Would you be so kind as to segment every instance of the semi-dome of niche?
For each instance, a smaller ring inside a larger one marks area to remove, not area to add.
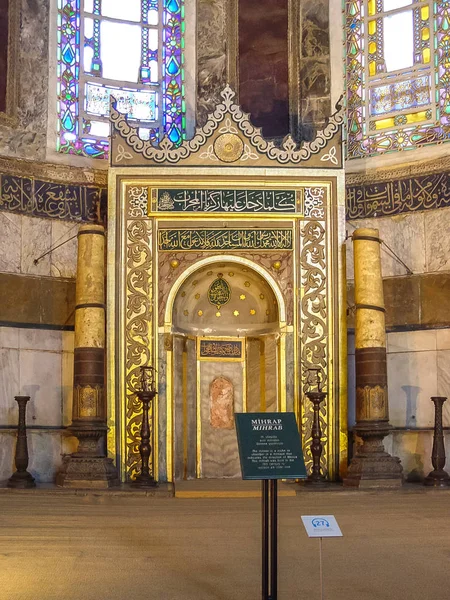
[[[224,335],[241,335],[269,332],[279,328],[278,303],[272,289],[265,279],[256,271],[246,266],[235,263],[219,262],[204,266],[189,276],[179,289],[174,302],[173,323],[174,330],[179,332]]]

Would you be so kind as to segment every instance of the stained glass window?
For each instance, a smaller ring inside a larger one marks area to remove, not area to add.
[[[108,158],[109,110],[111,95],[117,100],[117,109],[127,115],[129,122],[139,127],[140,138],[157,142],[165,133],[175,145],[179,145],[186,136],[184,89],[184,0],[58,0],[57,43],[57,89],[58,105],[57,150],[63,153],[87,157]]]
[[[450,140],[450,0],[346,0],[347,51],[346,56],[347,78],[347,102],[348,108],[347,153],[349,159],[379,155],[388,151],[413,149],[427,144]]]

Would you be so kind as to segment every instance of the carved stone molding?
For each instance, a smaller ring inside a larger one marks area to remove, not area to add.
[[[100,187],[106,187],[107,183],[107,170],[94,169],[88,168],[72,167],[64,165],[31,161],[30,160],[0,157],[0,173],[14,176],[41,179],[51,182],[70,183],[84,185],[96,185]]]

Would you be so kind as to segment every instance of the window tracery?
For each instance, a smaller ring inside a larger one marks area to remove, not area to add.
[[[62,0],[58,0],[57,33],[57,150],[62,153],[94,158],[107,158],[109,147],[109,109],[110,95],[116,98],[118,111],[126,114],[130,122],[139,126],[140,138],[156,142],[165,134],[177,146],[186,137],[186,123],[184,91],[184,0]]]
[[[450,1],[443,0],[346,0],[346,15],[347,49],[346,56],[347,81],[348,127],[347,158],[352,159],[373,156],[396,150],[406,150],[450,139]]]

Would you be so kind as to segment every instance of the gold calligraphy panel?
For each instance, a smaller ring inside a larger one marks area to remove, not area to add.
[[[291,229],[205,229],[201,230],[189,229],[161,229],[158,233],[158,247],[160,251],[175,251],[224,250],[228,251],[237,250],[241,251],[250,250],[293,250],[293,235]]]

